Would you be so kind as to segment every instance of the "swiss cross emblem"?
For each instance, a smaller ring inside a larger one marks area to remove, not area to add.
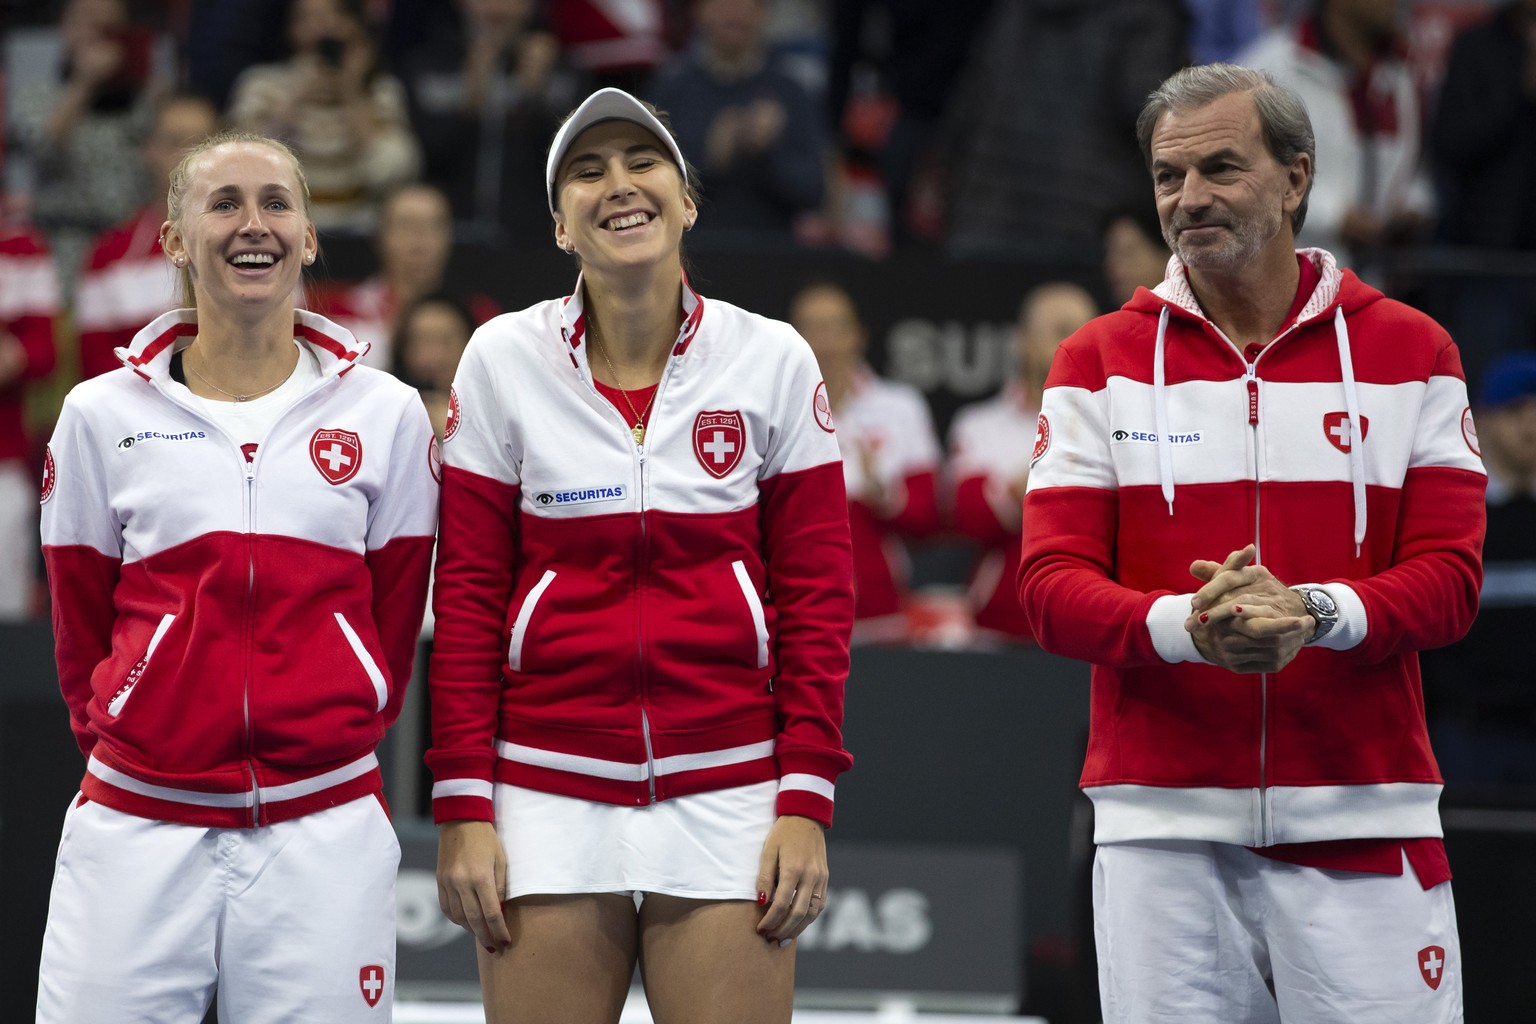
[[[361,968],[359,974],[359,984],[364,999],[370,1007],[376,1006],[380,1001],[386,986],[384,968],[376,963]]]
[[[56,467],[50,446],[45,449],[45,456],[40,497],[40,502],[47,502],[52,495],[56,481]]]
[[[310,441],[309,452],[314,464],[324,478],[333,485],[345,483],[356,475],[361,467],[363,453],[359,435],[351,431],[336,429],[322,429],[316,431]]]
[[[1440,985],[1444,973],[1445,961],[1445,950],[1441,947],[1431,945],[1418,951],[1416,958],[1420,973],[1427,985],[1433,990],[1437,990]]]
[[[1051,437],[1051,429],[1047,417],[1042,413],[1038,418],[1031,462],[1032,465],[1045,455],[1049,448]]]
[[[744,427],[739,411],[704,411],[697,415],[694,428],[693,443],[695,453],[700,463],[706,471],[716,478],[723,478],[740,462],[744,445]]]
[[[448,410],[446,416],[443,439],[445,443],[454,436],[461,422],[460,402],[455,388],[450,385]]]
[[[1351,442],[1349,417],[1347,412],[1338,411],[1326,413],[1323,418],[1323,425],[1325,436],[1334,447],[1347,454],[1350,450]],[[1368,417],[1360,416],[1360,436],[1363,442],[1368,433],[1369,423]]]

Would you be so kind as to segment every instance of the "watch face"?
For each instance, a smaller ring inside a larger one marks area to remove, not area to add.
[[[1336,614],[1336,604],[1330,595],[1325,591],[1314,589],[1308,591],[1309,603],[1315,607],[1321,614],[1330,616]]]

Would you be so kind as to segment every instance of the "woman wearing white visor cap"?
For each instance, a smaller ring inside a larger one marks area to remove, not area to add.
[[[809,347],[786,325],[697,294],[683,272],[681,240],[698,215],[690,169],[659,112],[620,90],[600,89],[579,106],[554,137],[546,172],[555,243],[576,257],[581,271],[572,294],[488,322],[472,338],[455,378],[447,426],[432,685],[434,816],[441,826],[438,878],[444,912],[475,934],[488,1021],[618,1021],[637,959],[656,1021],[788,1022],[792,1003],[794,940],[824,906],[828,874],[822,830],[831,823],[835,777],[852,763],[839,737],[852,608],[850,555],[842,470],[824,387]]]

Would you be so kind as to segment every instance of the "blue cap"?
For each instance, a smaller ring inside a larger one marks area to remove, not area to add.
[[[1530,396],[1536,396],[1536,353],[1517,353],[1503,356],[1490,365],[1485,372],[1479,394],[1479,404],[1485,407],[1496,407]]]

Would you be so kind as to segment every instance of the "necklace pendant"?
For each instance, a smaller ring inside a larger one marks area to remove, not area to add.
[[[249,396],[244,395],[236,395],[236,402],[245,402]]]
[[[637,446],[643,445],[646,431],[646,426],[642,423],[636,423],[631,429],[631,433]]]

